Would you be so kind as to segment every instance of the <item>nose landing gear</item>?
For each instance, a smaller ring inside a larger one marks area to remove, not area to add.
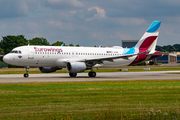
[[[28,72],[29,68],[29,66],[26,66],[26,73],[24,75],[25,78],[28,78],[29,76]]]

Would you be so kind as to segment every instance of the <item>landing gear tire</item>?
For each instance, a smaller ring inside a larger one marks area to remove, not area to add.
[[[24,77],[27,78],[29,77],[29,74],[24,74]]]
[[[28,72],[29,68],[29,66],[26,66],[26,73],[24,75],[25,78],[28,78],[29,76]]]
[[[90,72],[88,73],[89,77],[96,77],[96,72]]]
[[[76,77],[77,75],[77,73],[69,73],[69,76],[72,77]]]

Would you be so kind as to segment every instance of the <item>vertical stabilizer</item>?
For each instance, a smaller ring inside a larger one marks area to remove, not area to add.
[[[153,21],[153,22],[141,38],[138,42],[135,47],[136,53],[141,53],[146,51],[153,52],[155,51],[157,41],[159,33],[159,29],[161,24],[161,21]]]

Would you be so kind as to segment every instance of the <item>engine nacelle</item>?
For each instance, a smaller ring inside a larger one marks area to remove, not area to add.
[[[63,68],[51,67],[39,67],[39,71],[43,73],[47,73],[56,72],[54,71],[58,70]]]
[[[86,70],[86,64],[83,62],[68,62],[66,68],[68,71],[68,72],[72,73],[76,73],[83,72]]]

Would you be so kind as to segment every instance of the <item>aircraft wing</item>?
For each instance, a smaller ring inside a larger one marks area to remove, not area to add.
[[[97,61],[109,61],[113,62],[113,59],[117,59],[121,58],[124,59],[128,59],[128,58],[136,55],[145,54],[149,52],[150,51],[146,51],[144,52],[135,54],[131,54],[118,56],[112,56],[104,57],[94,58],[90,58],[81,60],[77,60],[80,62],[84,62]]]

